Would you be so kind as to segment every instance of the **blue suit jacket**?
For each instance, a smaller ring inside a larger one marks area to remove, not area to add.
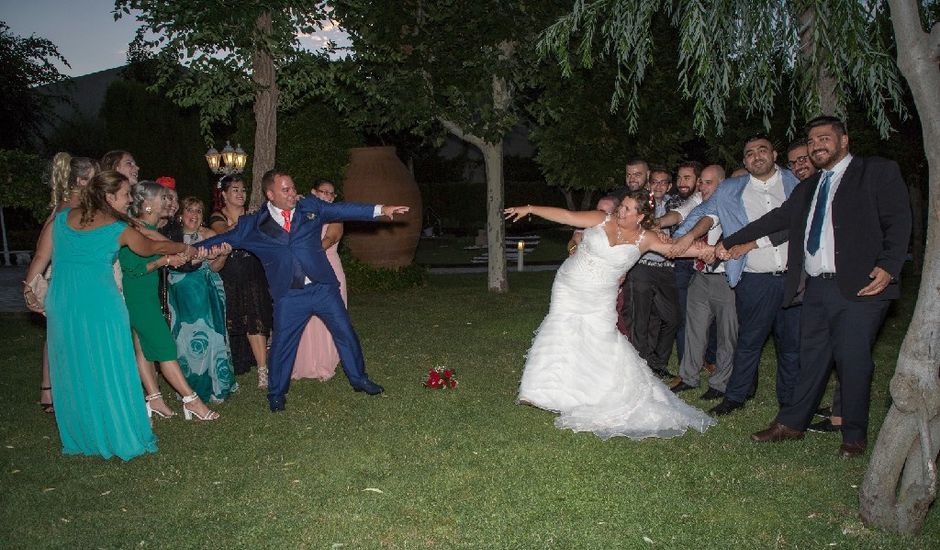
[[[292,287],[298,267],[312,282],[340,286],[321,244],[322,224],[344,220],[368,221],[373,219],[375,205],[359,203],[328,203],[312,196],[304,196],[297,204],[291,220],[291,232],[286,232],[272,217],[265,202],[257,213],[241,216],[236,226],[229,231],[197,243],[201,248],[227,243],[236,248],[248,250],[258,257],[264,267],[271,295],[276,301]]]
[[[679,237],[689,232],[701,218],[707,215],[716,215],[720,221],[724,235],[730,235],[738,231],[749,223],[742,198],[744,190],[750,179],[750,175],[746,174],[741,176],[724,180],[710,198],[695,208],[685,219],[672,235]],[[736,260],[729,260],[725,262],[725,272],[731,287],[736,286],[740,279],[746,263],[747,254]],[[789,170],[778,167],[781,172],[785,195],[788,198],[799,182]],[[779,244],[787,239],[774,243]]]

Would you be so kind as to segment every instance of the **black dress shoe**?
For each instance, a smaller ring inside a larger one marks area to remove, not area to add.
[[[364,392],[370,395],[376,395],[380,394],[384,392],[384,388],[370,380],[366,379],[365,381],[357,385],[353,386],[354,391],[359,392]]]
[[[696,387],[685,383],[684,381],[680,381],[679,383],[675,385],[670,388],[672,392],[677,394],[681,392],[696,389]]]
[[[718,416],[726,415],[736,410],[744,407],[744,403],[731,400],[725,397],[718,405],[709,410],[709,413]]]
[[[725,393],[710,387],[705,393],[701,395],[700,399],[706,400],[710,400],[721,399],[724,397]]]
[[[285,410],[286,406],[286,396],[282,396],[278,397],[269,397],[269,403],[271,412],[281,412]]]
[[[841,431],[841,425],[834,425],[829,418],[827,418],[818,422],[810,424],[807,428],[807,431],[821,433],[836,432]]]
[[[816,410],[814,414],[819,417],[824,418],[830,418],[832,415],[832,411],[830,406],[824,406],[826,407],[821,407]]]
[[[848,459],[857,458],[863,456],[867,447],[867,441],[863,440],[862,441],[850,442],[844,442],[839,449],[839,457],[843,459]]]
[[[651,371],[657,376],[661,378],[670,378],[673,376],[669,371],[664,368],[660,367],[650,367]]]

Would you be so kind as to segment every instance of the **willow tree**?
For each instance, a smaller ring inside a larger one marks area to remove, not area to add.
[[[252,185],[251,204],[256,207],[263,199],[260,181],[263,173],[275,166],[278,110],[286,110],[321,84],[326,73],[325,52],[302,48],[299,37],[319,31],[329,19],[324,3],[295,0],[233,0],[222,2],[211,0],[115,0],[114,18],[132,15],[141,23],[132,48],[153,52],[159,62],[156,83],[152,86],[182,107],[199,108],[201,129],[208,143],[212,143],[211,128],[215,122],[229,123],[238,106],[251,104],[254,112],[255,132],[252,154]]]
[[[822,114],[844,114],[846,102],[854,99],[865,106],[869,120],[884,137],[890,132],[890,113],[905,116],[899,68],[908,82],[921,121],[929,171],[928,247],[917,304],[890,384],[893,403],[877,440],[861,493],[861,515],[866,522],[904,533],[918,533],[937,491],[936,459],[940,442],[940,372],[940,199],[940,103],[936,100],[940,84],[940,29],[936,23],[937,1],[895,0],[869,2],[818,0],[769,0],[763,3],[746,0],[576,0],[573,9],[546,30],[539,46],[543,55],[556,57],[564,74],[571,75],[578,66],[590,67],[600,55],[618,60],[611,109],[620,109],[633,132],[637,129],[639,93],[651,62],[651,23],[657,14],[668,13],[677,34],[681,92],[695,102],[693,125],[699,134],[712,127],[722,132],[730,108],[763,115],[766,127],[778,94],[790,95],[791,130],[798,115],[807,118]],[[894,45],[879,31],[889,13],[894,35]],[[789,88],[782,87],[784,73],[792,74]],[[891,52],[892,45],[897,49],[897,63]],[[925,8],[931,8],[933,16],[925,16]]]

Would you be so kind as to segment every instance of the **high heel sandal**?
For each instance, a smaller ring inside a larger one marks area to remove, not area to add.
[[[189,403],[199,400],[198,395],[194,392],[192,395],[182,397],[183,407],[184,419],[188,421],[194,417],[201,421],[211,421],[216,420],[220,417],[219,413],[207,409],[206,413],[202,415],[186,406]]]
[[[47,403],[42,401],[40,397],[39,404],[43,412],[50,414],[54,414],[54,407],[51,401]],[[41,392],[47,391],[51,391],[51,386],[41,386]]]
[[[164,419],[170,418],[176,415],[171,409],[169,414],[163,412],[157,409],[151,408],[150,402],[157,399],[162,399],[162,393],[159,392],[145,396],[145,402],[146,410],[148,418],[150,418],[154,415]]]

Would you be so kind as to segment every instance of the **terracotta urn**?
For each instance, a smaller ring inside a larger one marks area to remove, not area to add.
[[[411,173],[398,157],[393,146],[379,147],[363,147],[350,149],[350,164],[347,169],[343,183],[343,197],[344,201],[409,206],[410,210],[407,214],[395,217],[393,221],[381,217],[376,223],[349,222],[345,224],[344,239],[354,257],[375,267],[396,268],[409,265],[413,260],[422,229],[422,203],[420,191]]]

